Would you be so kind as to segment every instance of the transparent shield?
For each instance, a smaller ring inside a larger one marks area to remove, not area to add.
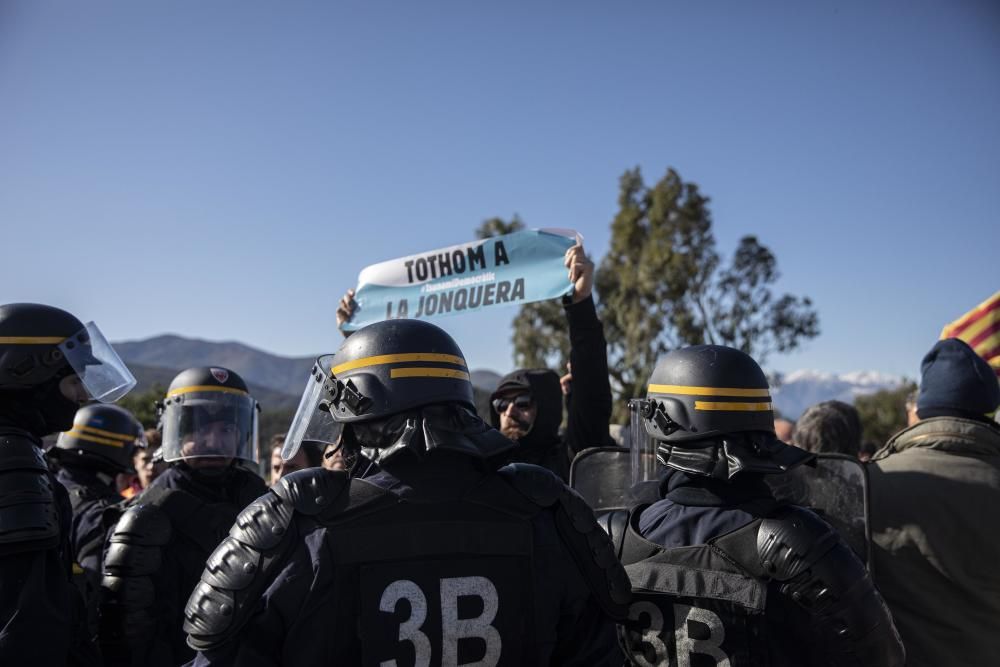
[[[570,486],[581,495],[591,508],[597,513],[629,507],[632,467],[629,450],[623,447],[600,447],[586,449],[577,454],[570,467]]]
[[[868,496],[867,473],[863,463],[852,457],[836,454],[818,454],[814,466],[808,464],[799,466],[783,474],[764,476],[776,499],[812,509],[837,530],[860,559],[867,565],[870,561],[870,531],[868,521]]]
[[[257,403],[247,393],[220,388],[191,391],[185,390],[166,396],[162,418],[163,432],[161,449],[165,461],[189,461],[209,459],[257,461]]]
[[[90,398],[105,403],[113,403],[129,392],[136,384],[135,378],[107,340],[94,322],[88,322],[83,329],[61,343],[59,347],[65,358],[78,377]]]
[[[343,426],[334,420],[328,411],[320,409],[320,405],[327,397],[324,388],[332,367],[333,355],[323,355],[317,359],[311,371],[297,409],[286,437],[281,453],[282,459],[289,460],[295,456],[304,441],[318,442],[321,449],[328,444],[338,442]]]

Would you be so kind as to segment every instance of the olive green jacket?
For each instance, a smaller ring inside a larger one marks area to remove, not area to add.
[[[921,422],[896,434],[873,458],[869,469],[874,577],[894,616],[911,666],[1000,665],[1000,428],[972,420],[938,416]]]

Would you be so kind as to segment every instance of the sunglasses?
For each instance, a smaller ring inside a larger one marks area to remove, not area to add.
[[[527,410],[534,406],[534,401],[530,396],[522,394],[513,398],[497,398],[493,399],[492,404],[493,408],[499,413],[504,413],[511,404],[516,408],[520,410]]]

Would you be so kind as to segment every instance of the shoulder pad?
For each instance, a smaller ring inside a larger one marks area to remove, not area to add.
[[[604,513],[596,517],[598,524],[608,535],[611,541],[616,554],[620,559],[624,540],[624,536],[628,525],[629,514],[629,510],[614,510]]]
[[[197,650],[204,650],[218,646],[230,638],[242,627],[273,575],[284,563],[286,556],[298,543],[293,516],[297,513],[308,516],[338,513],[348,502],[350,479],[346,472],[311,468],[284,477],[268,492],[253,502],[239,515],[228,536],[209,557],[199,583],[189,599],[185,609],[184,631],[189,634],[188,645]]]
[[[162,550],[171,540],[172,528],[169,518],[159,507],[149,504],[135,504],[122,513],[110,535],[105,553],[101,586],[103,597],[101,604],[102,632],[114,642],[123,638],[141,643],[150,639],[156,628],[155,620],[150,611],[156,600],[154,578],[163,565]]]
[[[0,448],[0,554],[4,554],[53,548],[60,543],[60,524],[58,507],[55,500],[54,481],[50,474],[40,451],[26,438],[5,436]]]
[[[627,616],[628,605],[631,599],[631,586],[628,576],[617,555],[608,534],[600,527],[591,509],[580,495],[559,481],[563,488],[557,500],[556,523],[561,537],[568,547],[596,599],[604,611],[613,619],[622,620]]]
[[[27,434],[22,435],[18,432],[8,432],[0,436],[0,471],[20,469],[30,469],[44,471],[48,471],[48,467],[41,449]]]
[[[566,487],[562,480],[553,472],[541,466],[524,463],[511,463],[498,470],[499,475],[518,491],[540,506],[547,507],[554,505],[558,500]]]
[[[830,526],[811,511],[797,506],[785,506],[776,512],[772,517],[762,520],[757,535],[757,548],[761,563],[768,576],[779,581],[786,581],[795,577],[807,570],[820,558],[839,543],[839,536]]]
[[[350,484],[349,474],[344,471],[332,471],[322,468],[307,468],[282,477],[272,490],[281,498],[289,503],[296,511],[309,516],[314,516],[328,509]]]
[[[131,507],[120,517],[111,534],[104,560],[105,574],[114,577],[133,577],[148,576],[158,571],[162,563],[162,547],[169,543],[172,535],[172,528],[168,517],[160,508],[150,505],[136,505]]]
[[[170,520],[166,513],[156,505],[138,504],[130,507],[123,513],[117,523],[113,532],[113,538],[141,545],[160,546],[167,544],[170,539],[172,531]]]

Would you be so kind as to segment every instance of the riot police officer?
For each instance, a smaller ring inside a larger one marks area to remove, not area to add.
[[[628,598],[628,580],[588,507],[552,473],[535,465],[517,464],[497,470],[497,465],[516,445],[477,417],[466,360],[451,337],[434,325],[413,319],[376,323],[354,333],[335,354],[318,359],[288,436],[293,448],[302,439],[329,441],[341,426],[345,446],[373,448],[381,471],[362,479],[343,471],[310,468],[282,478],[265,496],[249,506],[209,561],[185,614],[190,644],[202,651],[194,664],[364,664],[597,665],[621,663],[612,617],[622,617]]]
[[[116,475],[134,471],[132,463],[136,448],[146,446],[142,424],[127,410],[116,405],[90,404],[78,410],[70,430],[61,433],[54,448],[47,453],[58,465],[57,479],[67,489],[73,512],[70,541],[74,564],[74,577],[83,591],[92,630],[96,636],[97,598],[101,574],[101,560],[106,534],[105,511],[124,500],[117,490]]]
[[[87,628],[83,605],[70,580],[73,555],[70,542],[72,512],[66,490],[49,471],[42,454],[41,437],[71,428],[77,408],[89,400],[113,402],[129,391],[136,382],[93,321],[85,325],[70,313],[47,305],[20,303],[0,306],[0,664],[19,664],[29,659],[38,664],[96,663],[99,659]]]
[[[194,656],[183,640],[183,607],[213,549],[220,543],[241,510],[267,490],[262,479],[238,464],[257,461],[257,403],[238,374],[222,367],[202,367],[185,370],[172,381],[160,407],[161,450],[170,467],[135,498],[110,535],[104,560],[101,642],[109,665],[178,665]]]
[[[776,501],[764,478],[808,463],[813,455],[780,442],[775,436],[768,381],[755,361],[739,350],[707,344],[673,351],[659,360],[649,381],[647,398],[632,404],[640,417],[634,447],[652,443],[662,470],[659,501],[635,508],[620,528],[613,517],[608,522],[632,582],[634,597],[629,622],[623,625],[623,645],[635,665],[901,665],[904,651],[890,614],[862,563],[830,525],[809,510]]]

